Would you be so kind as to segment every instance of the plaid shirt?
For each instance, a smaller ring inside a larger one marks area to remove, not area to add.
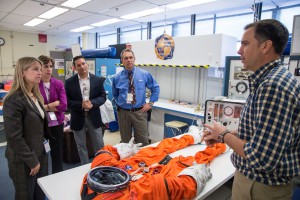
[[[280,65],[280,60],[276,60],[263,66],[249,77],[250,94],[242,111],[238,132],[238,137],[247,142],[244,146],[244,152],[247,158],[245,159],[234,152],[231,156],[232,162],[236,169],[250,179],[268,185],[285,185],[295,176],[300,175],[300,88],[299,84],[290,72],[285,68]]]

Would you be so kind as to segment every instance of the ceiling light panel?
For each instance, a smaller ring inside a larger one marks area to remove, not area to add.
[[[217,1],[215,0],[185,0],[187,1],[183,1],[171,4],[166,5],[167,8],[172,9],[177,9],[189,7],[196,5],[198,5],[202,4]]]
[[[69,31],[74,32],[81,32],[87,30],[95,28],[91,26],[85,26],[78,28],[77,28]]]
[[[67,1],[60,5],[67,7],[74,8],[75,8],[84,4],[91,1],[92,0],[69,0]]]
[[[49,19],[53,18],[59,15],[68,11],[69,9],[57,7],[55,7],[50,10],[44,13],[39,16],[40,18]]]
[[[42,23],[46,21],[45,19],[33,18],[35,19],[33,19],[30,21],[24,24],[26,26],[33,26],[31,27],[36,26],[37,26],[37,25]]]
[[[100,27],[98,26],[103,26],[116,23],[122,21],[123,21],[123,20],[115,18],[111,19],[110,19],[98,22],[97,23],[91,24],[91,26],[95,26]]]
[[[132,13],[127,15],[121,16],[121,18],[126,19],[133,19],[141,17],[147,16],[158,13],[163,12],[164,12],[164,9],[160,8],[152,8],[154,9],[150,9],[138,12]]]

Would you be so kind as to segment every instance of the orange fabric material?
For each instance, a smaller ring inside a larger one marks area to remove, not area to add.
[[[192,177],[183,175],[178,177],[176,176],[185,168],[192,165],[195,160],[198,163],[205,163],[207,164],[220,154],[226,150],[226,146],[223,144],[217,144],[213,147],[207,147],[204,151],[198,152],[193,156],[184,157],[180,156],[174,158],[166,165],[159,165],[153,168],[151,168],[149,172],[143,174],[142,178],[136,181],[130,181],[129,186],[121,191],[124,195],[115,199],[143,200],[162,199],[170,199],[174,200],[191,199],[195,197],[197,190],[195,181]],[[98,166],[113,166],[121,168],[128,172],[129,174],[138,169],[138,164],[141,162],[145,162],[149,166],[162,160],[166,155],[193,144],[193,138],[189,135],[183,135],[180,139],[172,138],[163,139],[156,147],[146,147],[142,149],[135,155],[129,158],[119,160],[119,157],[115,148],[111,146],[105,146],[102,150],[110,151],[113,155],[107,154],[101,154],[96,157],[91,164],[91,168]],[[96,200],[103,198],[104,194],[99,194],[93,199]],[[88,194],[93,193],[92,189],[88,189]],[[83,180],[83,186],[86,181],[86,175]],[[166,186],[166,182],[168,186],[168,192]],[[154,174],[155,171],[160,173]],[[132,169],[128,169],[129,165]],[[142,169],[141,171],[138,173],[142,173]]]

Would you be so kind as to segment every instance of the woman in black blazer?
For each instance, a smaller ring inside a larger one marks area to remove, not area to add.
[[[50,135],[48,127],[48,122],[43,105],[43,99],[40,93],[38,85],[41,79],[41,72],[42,64],[38,59],[31,57],[25,57],[18,60],[15,67],[14,82],[9,92],[4,99],[3,111],[4,123],[4,130],[6,135],[7,141],[6,151],[5,154],[8,161],[9,175],[13,181],[15,189],[15,199],[30,200],[36,199],[39,200],[45,200],[45,195],[37,183],[37,179],[48,174],[48,160],[46,152],[48,150],[45,144],[45,138],[49,138]]]

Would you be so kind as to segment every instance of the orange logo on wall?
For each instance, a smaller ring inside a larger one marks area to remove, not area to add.
[[[155,52],[158,58],[162,60],[172,59],[175,46],[175,44],[173,38],[167,34],[163,34],[155,39]]]

